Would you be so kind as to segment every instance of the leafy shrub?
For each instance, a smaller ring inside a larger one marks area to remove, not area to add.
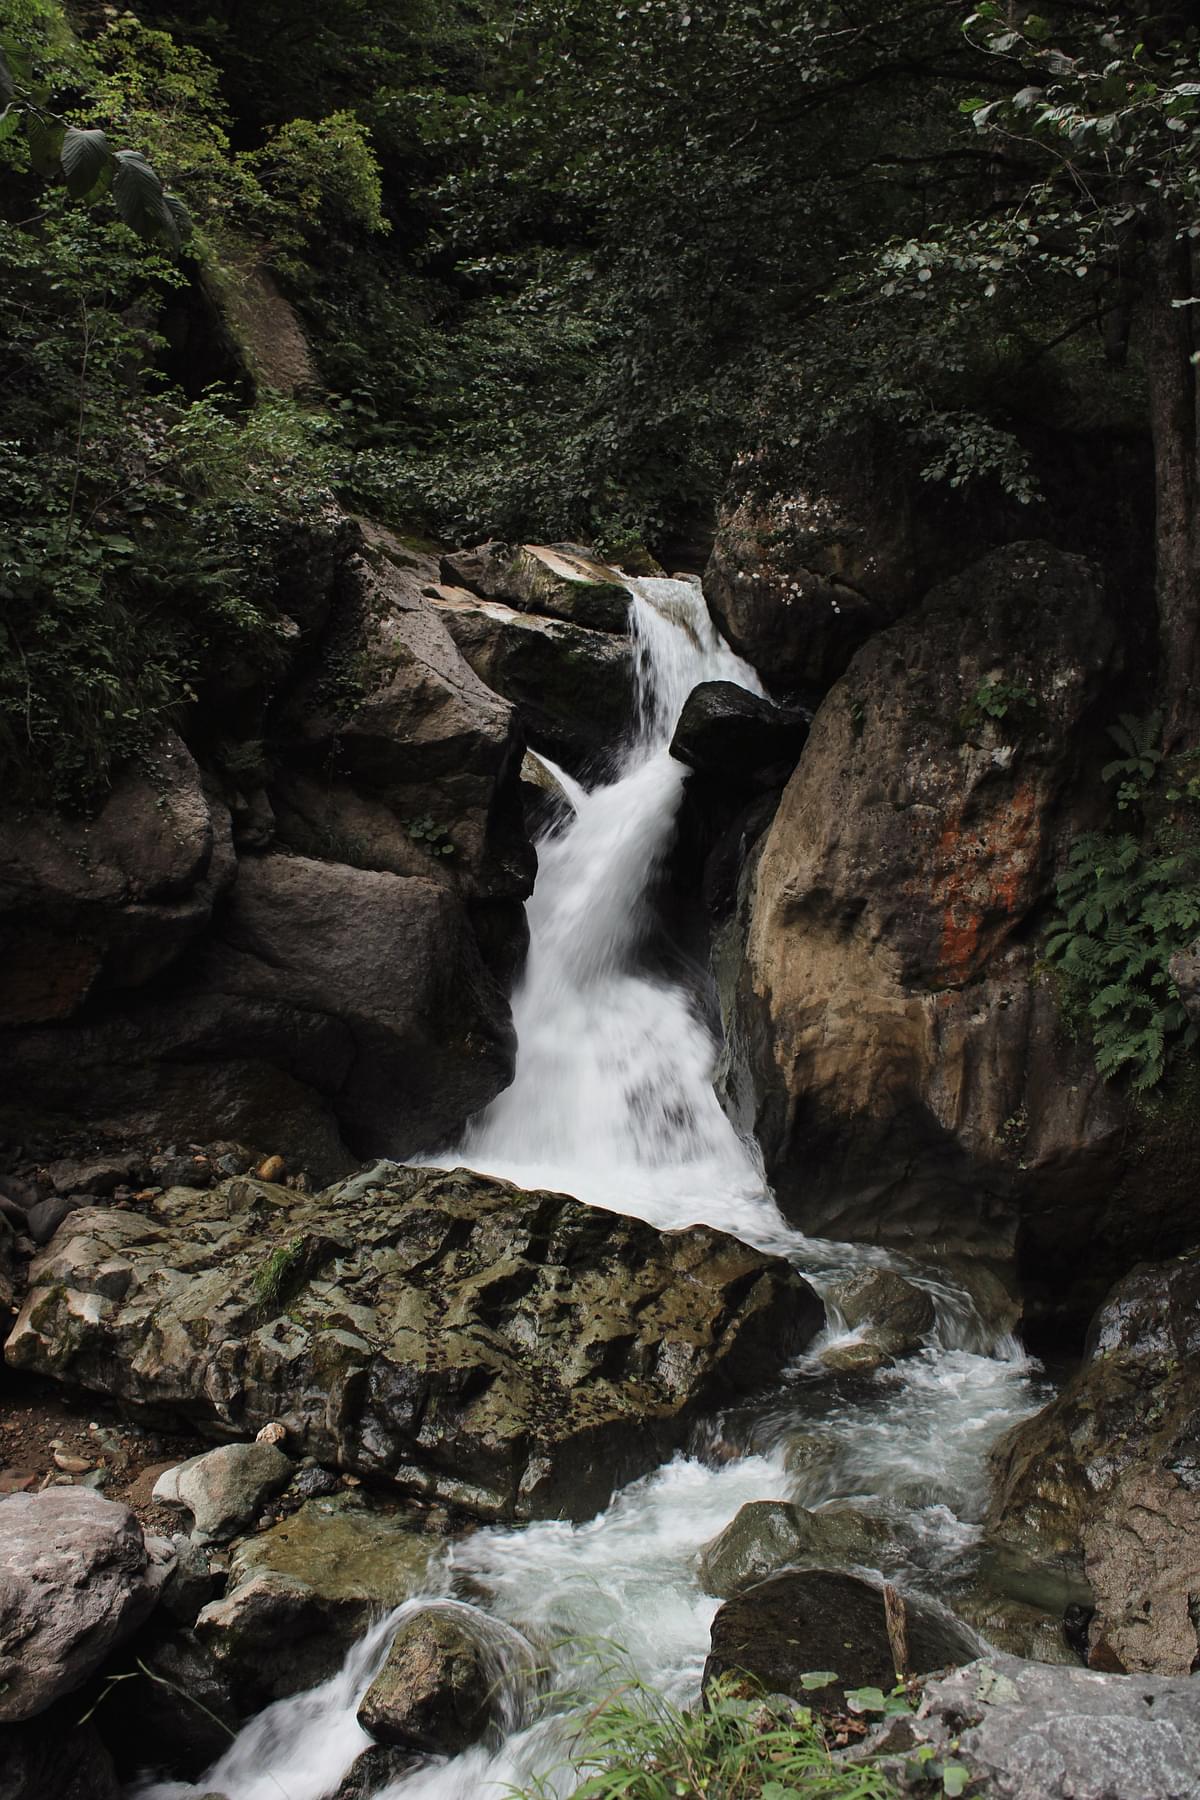
[[[1134,1093],[1144,1093],[1161,1082],[1172,1053],[1195,1046],[1198,1028],[1189,1020],[1167,966],[1172,956],[1189,945],[1200,931],[1200,848],[1193,845],[1163,851],[1128,834],[1089,833],[1073,844],[1068,867],[1057,883],[1058,912],[1045,946],[1046,959],[1061,971],[1073,999],[1088,1022],[1096,1052],[1097,1068],[1106,1077],[1128,1074]]]
[[[703,1709],[681,1710],[650,1689],[634,1682],[587,1715],[573,1751],[584,1777],[572,1800],[678,1800],[679,1796],[705,1796],[715,1800],[833,1800],[890,1800],[896,1789],[874,1769],[834,1763],[809,1708],[772,1701],[750,1701],[737,1697],[729,1682],[718,1682],[709,1691]]]

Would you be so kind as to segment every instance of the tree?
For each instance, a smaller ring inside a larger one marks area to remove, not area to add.
[[[999,99],[964,101],[983,139],[1029,163],[1032,178],[995,224],[995,238],[1023,264],[1054,259],[1094,282],[1098,309],[1109,319],[1104,341],[1111,358],[1122,358],[1133,330],[1146,370],[1157,485],[1157,589],[1161,690],[1168,750],[1195,742],[1200,721],[1200,150],[1200,26],[1173,7],[1138,7],[1110,17],[1078,3],[1053,6],[1048,17],[987,4],[970,15],[965,28],[1004,72],[1007,89]]]

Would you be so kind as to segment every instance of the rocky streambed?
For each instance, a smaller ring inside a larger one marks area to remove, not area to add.
[[[141,771],[76,835],[10,819],[0,925],[20,964],[1,996],[25,1135],[52,1141],[27,1108],[86,1091],[108,1134],[104,1155],[18,1158],[0,1223],[8,1389],[99,1412],[0,1499],[0,1798],[136,1794],[160,1800],[482,1800],[537,1781],[570,1793],[573,1718],[625,1681],[687,1704],[731,1669],[827,1713],[852,1756],[846,1693],[911,1670],[914,1712],[870,1740],[902,1787],[918,1750],[955,1747],[987,1794],[1157,1800],[1200,1792],[1191,1671],[1198,1665],[1197,1280],[1174,1188],[1138,1215],[1102,1173],[1123,1124],[1036,984],[1030,931],[1079,795],[1076,746],[1116,657],[1100,592],[1086,563],[1037,545],[1001,552],[877,631],[809,723],[797,693],[775,701],[717,634],[695,582],[619,578],[574,547],[489,546],[441,564],[361,525],[298,587],[295,660],[245,711],[276,742],[271,778],[236,794],[180,745],[166,745],[161,794]],[[1040,1325],[1064,1330],[1132,1247],[1154,1259],[1120,1276],[1058,1396],[1011,1333],[1026,1300]],[[968,717],[996,635],[1022,638],[1036,704],[1015,735]],[[1114,1241],[1085,1229],[1080,1198],[1104,1190]],[[140,1151],[172,1120],[199,1142]],[[715,931],[711,986],[695,969]]]

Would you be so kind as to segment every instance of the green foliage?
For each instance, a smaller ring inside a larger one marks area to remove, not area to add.
[[[382,190],[379,166],[364,127],[351,111],[341,111],[319,121],[302,118],[289,121],[273,133],[266,146],[251,157],[269,199],[263,222],[273,234],[278,250],[294,254],[331,231],[344,238],[361,233],[386,233],[391,227],[382,210]]]
[[[445,828],[439,824],[429,815],[406,822],[408,837],[425,847],[433,856],[447,857],[455,854],[455,848]]]
[[[711,1796],[711,1800],[888,1800],[896,1791],[874,1768],[834,1763],[826,1748],[820,1728],[809,1709],[773,1700],[749,1701],[736,1696],[733,1683],[726,1679],[710,1688],[702,1709],[682,1711],[642,1684],[630,1683],[588,1714],[572,1752],[584,1775],[572,1800],[679,1800],[680,1796]]]
[[[1134,1093],[1144,1093],[1161,1082],[1172,1055],[1196,1046],[1197,1028],[1189,1019],[1167,967],[1172,956],[1188,947],[1200,931],[1200,848],[1194,842],[1168,851],[1143,843],[1130,834],[1089,833],[1072,845],[1068,867],[1057,883],[1057,912],[1044,947],[1048,962],[1059,969],[1090,1026],[1099,1071],[1106,1077],[1127,1076]]]
[[[997,676],[985,680],[978,685],[960,717],[960,725],[964,732],[977,729],[988,720],[996,724],[1007,721],[1019,729],[1020,725],[1029,723],[1037,708],[1037,698],[1029,685],[1007,681]]]
[[[1160,746],[1163,718],[1161,710],[1154,710],[1143,721],[1130,714],[1121,715],[1118,725],[1109,727],[1109,735],[1123,754],[1102,768],[1102,780],[1109,781],[1120,778],[1117,794],[1118,809],[1125,810],[1141,802],[1163,763],[1164,757]]]

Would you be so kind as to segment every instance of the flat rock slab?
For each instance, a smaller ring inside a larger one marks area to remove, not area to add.
[[[1200,1791],[1200,1697],[1195,1679],[1113,1675],[1041,1664],[1010,1656],[994,1656],[968,1665],[929,1685],[915,1728],[916,1737],[943,1747],[958,1739],[957,1757],[985,1780],[989,1800],[1193,1800]]]
[[[492,1518],[589,1517],[621,1485],[682,1444],[697,1413],[761,1387],[820,1330],[825,1311],[809,1285],[788,1265],[705,1227],[663,1234],[645,1223],[459,1170],[382,1168],[309,1197],[243,1177],[208,1191],[170,1190],[152,1216],[88,1208],[73,1214],[31,1272],[31,1289],[5,1350],[8,1362],[220,1435],[250,1437],[269,1420],[284,1423],[292,1445],[324,1463]]]
[[[60,1696],[80,1687],[103,1663],[111,1650],[135,1629],[154,1607],[160,1587],[174,1564],[174,1553],[165,1540],[146,1540],[132,1511],[85,1488],[53,1488],[38,1494],[14,1494],[0,1501],[0,1723],[19,1722],[41,1713]]]

